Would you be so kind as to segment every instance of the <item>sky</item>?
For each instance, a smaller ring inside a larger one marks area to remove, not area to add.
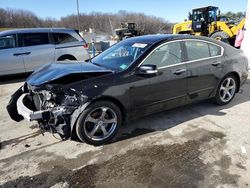
[[[89,0],[79,0],[79,6],[80,12],[85,13],[98,12],[111,13],[115,13],[120,10],[124,10],[134,12],[139,12],[154,16],[163,18],[171,22],[180,22],[187,18],[188,12],[194,8],[211,5],[220,7],[221,13],[229,11],[235,12],[242,11],[246,11],[247,1],[250,3],[250,0]],[[45,18],[50,17],[58,19],[68,15],[77,13],[76,4],[77,0],[0,0],[0,8],[7,8],[22,9],[31,11],[41,18]]]

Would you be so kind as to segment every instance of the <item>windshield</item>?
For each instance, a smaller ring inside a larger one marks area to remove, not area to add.
[[[105,51],[92,59],[91,62],[93,63],[115,71],[120,71],[125,70],[142,54],[145,50],[149,48],[150,44],[148,43],[138,43],[130,41],[124,41],[120,42]]]

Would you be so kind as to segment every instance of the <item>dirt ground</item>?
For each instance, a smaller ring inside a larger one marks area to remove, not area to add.
[[[10,98],[11,94],[23,84],[23,78],[0,80],[0,187],[56,187],[127,187],[131,188],[152,187],[194,188],[199,187],[205,188],[222,187],[226,188],[237,187],[250,187],[250,81],[250,77],[243,88],[243,93],[237,95],[230,105],[220,107],[208,101],[183,107],[149,116],[132,122],[121,128],[118,135],[113,143],[104,146],[96,147],[70,140],[64,141],[59,140],[57,136],[46,132],[43,136],[36,126],[35,122],[24,121],[17,123],[10,119],[5,108]]]

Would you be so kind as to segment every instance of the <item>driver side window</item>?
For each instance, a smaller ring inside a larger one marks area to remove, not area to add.
[[[147,64],[156,65],[158,69],[159,68],[166,66],[174,65],[182,62],[182,55],[180,42],[170,42],[158,48],[151,54],[145,60],[143,64],[145,65]]]

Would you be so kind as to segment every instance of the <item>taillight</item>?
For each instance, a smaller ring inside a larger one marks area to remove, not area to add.
[[[88,44],[86,43],[82,46],[86,49],[88,49]]]

